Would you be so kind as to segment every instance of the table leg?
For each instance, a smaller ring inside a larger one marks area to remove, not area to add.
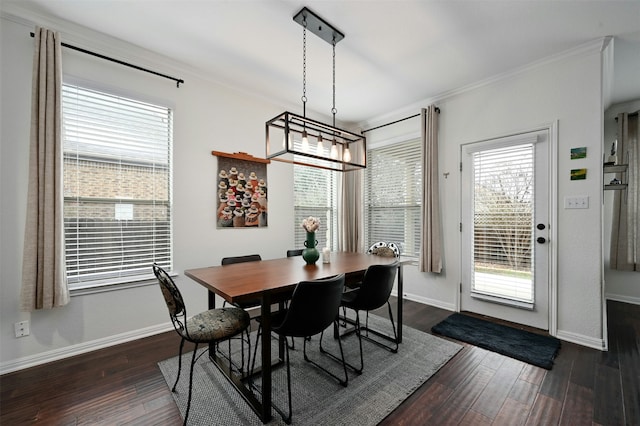
[[[215,293],[211,291],[208,291],[208,309],[215,309]],[[215,356],[216,346],[216,344],[210,342],[209,347],[209,355],[210,359]]]
[[[265,292],[262,297],[261,310],[261,319],[262,331],[261,342],[262,346],[261,355],[262,402],[260,417],[264,424],[271,420],[271,400],[272,396],[271,357],[271,297],[269,293]]]

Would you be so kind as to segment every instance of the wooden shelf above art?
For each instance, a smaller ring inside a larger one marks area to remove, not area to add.
[[[214,156],[229,158],[246,161],[259,162],[259,163],[270,164],[271,160],[262,158],[258,158],[248,154],[248,153],[243,152],[231,153],[227,153],[213,150],[211,153]]]

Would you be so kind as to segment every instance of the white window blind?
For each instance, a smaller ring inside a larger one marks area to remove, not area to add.
[[[533,300],[531,288],[533,216],[534,147],[531,143],[482,151],[473,154],[474,182],[473,218],[474,234],[474,271],[473,290],[482,293],[510,297],[529,302]],[[525,289],[513,295],[514,276],[526,283]]]
[[[374,243],[380,241],[396,243],[400,248],[403,255],[410,256],[418,256],[420,249],[420,240],[422,185],[421,143],[419,139],[367,150],[367,168],[365,174],[365,224],[366,246],[370,247]]]
[[[306,232],[301,226],[302,220],[310,216],[319,218],[321,222],[320,228],[315,234],[318,241],[318,248],[329,247],[333,250],[337,250],[337,172],[313,167],[294,165],[294,228],[295,248],[304,248],[304,243],[306,236]]]
[[[171,168],[172,130],[172,111],[168,108],[72,85],[63,84],[64,206],[66,270],[70,288],[85,288],[121,280],[132,281],[135,276],[148,276],[154,262],[170,270],[172,266]]]

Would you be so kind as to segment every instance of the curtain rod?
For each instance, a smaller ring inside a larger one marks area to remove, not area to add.
[[[637,116],[638,116],[639,112],[640,111],[638,111],[631,113],[627,113],[628,117]],[[618,120],[618,116],[614,117],[615,121],[617,122]]]
[[[129,67],[142,71],[149,73],[172,80],[176,82],[176,87],[179,88],[181,83],[184,84],[184,80],[180,79],[148,69],[126,62],[113,58],[94,52],[78,47],[70,45],[66,43],[61,43],[61,46],[87,54],[93,56]],[[32,38],[35,37],[35,33],[31,32],[30,34]]]
[[[370,131],[374,130],[391,125],[410,119],[417,117],[418,117],[422,114],[419,113],[414,115],[402,118],[395,121],[383,124],[369,129],[363,130],[360,132],[363,134]],[[440,112],[440,108],[436,108],[436,112]]]

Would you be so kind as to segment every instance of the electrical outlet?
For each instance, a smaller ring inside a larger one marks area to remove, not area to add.
[[[567,196],[564,200],[564,209],[589,209],[589,196]]]
[[[14,324],[15,330],[15,334],[16,338],[21,337],[28,336],[30,333],[29,326],[29,322],[30,321],[26,320],[24,321],[18,322]]]

